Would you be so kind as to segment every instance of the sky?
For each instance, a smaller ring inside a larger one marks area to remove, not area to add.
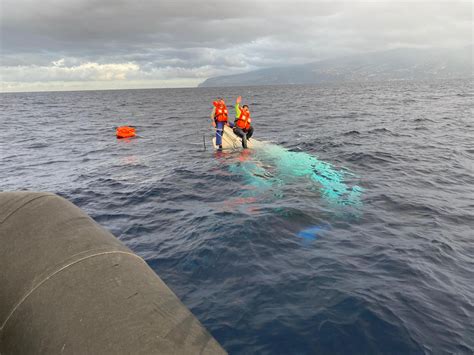
[[[193,87],[210,77],[240,73],[263,68],[306,63],[359,53],[399,48],[448,48],[473,45],[473,2],[456,0],[428,1],[406,1],[384,0],[373,1],[287,0],[239,0],[40,0],[0,0],[0,92],[23,91]]]

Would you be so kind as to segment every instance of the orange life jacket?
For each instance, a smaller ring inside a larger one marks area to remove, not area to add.
[[[117,127],[116,132],[117,139],[118,138],[130,138],[135,136],[136,135],[135,128],[127,126],[120,126],[122,127]]]
[[[212,104],[215,106],[215,113],[214,117],[217,121],[222,122],[227,122],[228,120],[228,111],[226,105],[216,101]]]
[[[244,110],[241,110],[241,113],[239,117],[236,121],[235,123],[239,128],[247,130],[250,128],[251,122],[250,112],[249,111],[245,112]]]

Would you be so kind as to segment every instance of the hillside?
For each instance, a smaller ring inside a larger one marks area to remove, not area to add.
[[[473,76],[473,46],[456,49],[398,49],[380,52],[369,53],[340,58],[325,60],[307,64],[256,70],[247,73],[209,78],[198,86],[202,87],[212,87],[258,85],[299,84],[315,84],[329,82],[358,82],[396,80],[416,80],[462,78]]]

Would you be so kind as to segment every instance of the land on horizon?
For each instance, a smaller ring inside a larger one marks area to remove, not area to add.
[[[473,45],[454,49],[416,49],[402,48],[385,51],[372,52],[324,60],[306,64],[262,69],[239,74],[210,78],[198,85],[202,87],[211,87],[261,85],[310,84],[315,84],[335,82],[361,82],[405,80],[459,79],[473,77]]]

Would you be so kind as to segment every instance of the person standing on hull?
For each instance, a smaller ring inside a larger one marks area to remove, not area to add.
[[[216,130],[216,145],[222,150],[222,139],[224,132],[224,127],[228,121],[228,111],[224,101],[222,98],[218,98],[217,100],[213,102],[213,109],[211,114],[211,118],[213,126]]]
[[[236,100],[235,110],[236,114],[236,120],[234,121],[234,125],[233,132],[242,139],[242,145],[245,150],[247,147],[247,140],[249,140],[253,134],[254,129],[251,125],[251,121],[250,112],[247,105],[243,105],[241,109],[240,105],[241,101],[241,95]]]

